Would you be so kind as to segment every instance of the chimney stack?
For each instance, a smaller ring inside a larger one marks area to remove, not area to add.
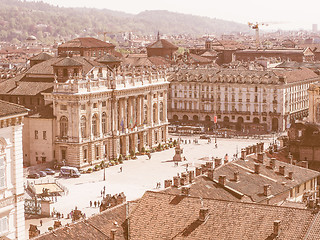
[[[302,161],[301,163],[301,167],[308,168],[308,161]]]
[[[195,171],[196,174],[194,175],[198,176],[202,174],[202,168],[200,167],[196,167],[196,173]]]
[[[289,155],[289,163],[292,164],[293,164],[293,156],[291,155]]]
[[[190,193],[190,187],[182,187],[181,190],[181,194],[185,196],[188,196]]]
[[[213,181],[214,175],[214,170],[213,169],[209,169],[207,175],[208,178]]]
[[[170,180],[165,180],[164,185],[165,188],[171,187],[172,185],[172,180],[168,179]]]
[[[260,164],[258,163],[254,163],[254,173],[256,174],[260,174]]]
[[[117,229],[116,231],[116,229],[111,229],[111,233],[110,236],[111,240],[115,240],[116,239],[116,235],[115,237],[116,234]]]
[[[264,153],[258,153],[257,156],[257,160],[258,162],[263,164],[264,160]]]
[[[264,196],[265,196],[269,197],[267,196],[271,195],[271,186],[269,184],[265,184],[264,187]]]
[[[219,167],[221,164],[221,160],[223,159],[219,158],[216,158],[214,159],[215,163],[215,168]]]
[[[246,151],[247,150],[243,149],[241,151],[241,159],[244,160],[245,160],[246,156]]]
[[[213,169],[213,162],[206,162],[206,168],[209,169]]]
[[[189,177],[189,183],[192,183],[194,179],[194,171],[192,170],[190,171],[188,171]]]
[[[220,185],[225,186],[226,182],[226,175],[220,175],[218,180],[219,184],[222,184]]]
[[[209,212],[207,211],[210,209],[202,207],[201,209],[200,207],[199,216],[199,220],[203,222],[205,221],[208,216]]]
[[[279,166],[279,173],[284,176],[285,174],[285,166]]]
[[[279,236],[280,234],[280,227],[281,221],[279,220],[275,220],[273,226],[273,233],[275,236]]]
[[[174,176],[173,179],[173,186],[176,187],[180,187],[180,177],[176,176]]]
[[[237,171],[235,172],[234,173],[234,181],[237,182],[239,181],[239,172]]]
[[[293,171],[289,171],[291,172],[288,172],[288,178],[291,180],[293,180]]]
[[[276,159],[275,158],[271,158],[270,161],[270,166],[269,167],[273,169],[275,168],[275,161]]]

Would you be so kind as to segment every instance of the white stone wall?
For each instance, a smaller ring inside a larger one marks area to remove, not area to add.
[[[4,235],[11,239],[25,239],[24,205],[24,201],[23,196],[24,192],[23,183],[23,167],[22,144],[22,125],[17,123],[17,125],[9,126],[1,128],[0,129],[0,150],[3,146],[4,152],[0,153],[0,157],[5,157],[5,170],[6,180],[5,187],[0,190],[0,202],[2,207],[0,209],[0,220],[4,217],[8,217],[8,231],[1,233],[0,234]]]

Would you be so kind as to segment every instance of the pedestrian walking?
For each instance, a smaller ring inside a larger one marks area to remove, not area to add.
[[[120,172],[122,172],[122,165],[120,168]]]
[[[94,201],[94,207],[96,207],[97,203],[98,202]]]
[[[41,218],[40,221],[40,226],[42,226],[43,222]]]
[[[97,202],[97,207],[101,206],[100,205],[100,202],[98,200]]]
[[[92,201],[90,201],[90,207],[92,207]]]

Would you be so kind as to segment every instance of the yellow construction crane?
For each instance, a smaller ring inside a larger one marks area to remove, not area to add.
[[[266,23],[257,23],[259,22],[254,23],[248,22],[248,26],[252,29],[254,29],[256,34],[256,45],[258,49],[260,46],[259,31],[259,27],[264,25],[267,26],[269,25]]]

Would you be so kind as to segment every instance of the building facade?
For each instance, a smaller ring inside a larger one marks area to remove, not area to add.
[[[165,72],[138,71],[126,69],[111,71],[107,68],[95,67],[85,75],[74,75],[67,80],[63,81],[63,72],[56,65],[57,75],[52,93],[44,93],[45,99],[53,104],[54,126],[54,157],[60,163],[80,168],[116,158],[120,155],[125,156],[154,147],[159,144],[166,142],[167,136],[167,89],[169,84]]]
[[[220,69],[182,69],[170,76],[169,100],[168,105],[168,117],[171,122],[182,122],[186,124],[202,124],[207,128],[211,129],[218,126],[230,128],[246,133],[253,133],[273,131],[283,131],[292,120],[305,117],[308,113],[308,89],[310,84],[318,82],[319,76],[311,70],[303,68],[295,70],[266,70],[268,71],[254,70]],[[217,120],[217,125],[215,126],[213,122],[215,115]]]
[[[27,115],[27,111],[24,107],[3,101],[0,100],[0,236],[4,236],[10,239],[25,239],[24,199],[23,176],[23,164],[22,141],[22,122],[25,115]]]

